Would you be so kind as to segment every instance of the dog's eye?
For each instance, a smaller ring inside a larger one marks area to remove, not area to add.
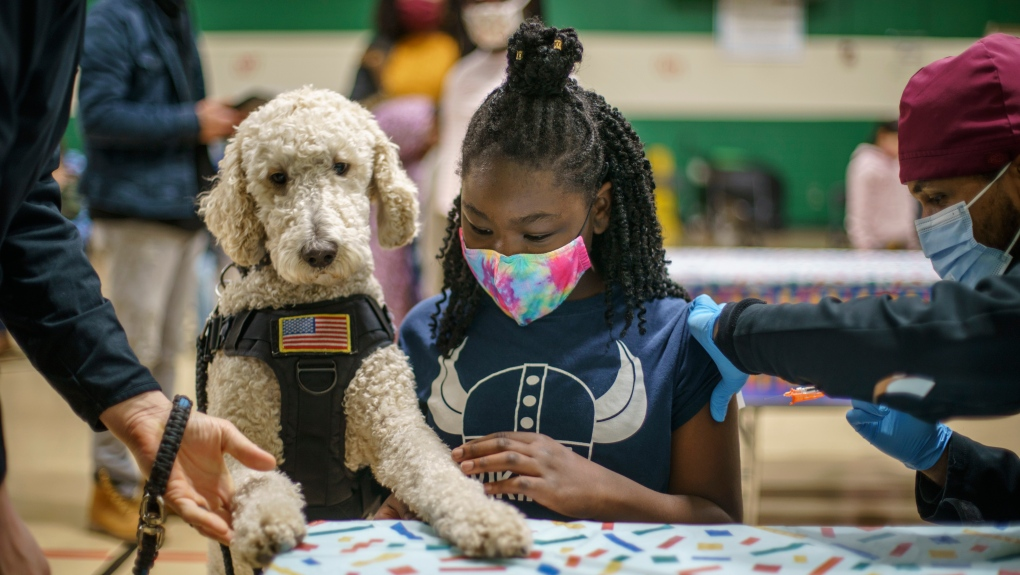
[[[282,172],[277,172],[270,175],[269,178],[273,183],[281,185],[287,183],[287,174]]]
[[[343,176],[347,173],[349,169],[349,164],[347,163],[339,162],[334,164],[333,168],[335,172],[338,176]]]

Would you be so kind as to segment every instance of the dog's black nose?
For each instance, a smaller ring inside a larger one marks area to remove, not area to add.
[[[330,265],[336,258],[337,248],[333,243],[302,249],[301,257],[307,264],[315,268],[324,268]]]

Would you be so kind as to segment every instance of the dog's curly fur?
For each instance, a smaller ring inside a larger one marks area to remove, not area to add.
[[[226,285],[219,301],[219,313],[229,315],[245,310],[329,300],[353,294],[367,294],[383,304],[382,290],[374,278],[369,239],[370,201],[378,204],[378,239],[384,248],[405,245],[416,235],[418,207],[415,187],[400,166],[396,149],[366,109],[331,91],[305,88],[282,94],[246,118],[228,144],[216,187],[200,199],[200,212],[225,251],[240,266],[255,266],[269,253],[271,265],[257,267],[241,279]],[[414,379],[407,357],[394,345],[367,356],[345,393],[346,466],[354,470],[370,465],[376,478],[466,554],[474,556],[514,556],[526,553],[531,544],[530,532],[518,510],[485,496],[481,485],[465,476],[452,461],[449,450],[427,426],[417,404]],[[252,472],[231,459],[230,468],[237,488],[232,507],[235,536],[231,547],[236,573],[252,573],[252,566],[266,566],[276,554],[298,546],[306,532],[300,490],[281,472]],[[271,369],[258,359],[217,354],[210,365],[208,385],[209,413],[232,421],[243,433],[282,462],[279,386]],[[302,254],[331,246],[337,249],[334,261],[323,268],[310,266]],[[217,547],[210,545],[210,572],[224,572]],[[349,166],[341,176],[334,167],[339,162]],[[285,174],[286,182],[273,181],[273,174]]]

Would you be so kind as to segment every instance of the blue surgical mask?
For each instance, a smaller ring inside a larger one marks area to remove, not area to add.
[[[978,243],[974,237],[972,220],[968,208],[981,198],[1006,171],[1011,164],[1007,164],[992,181],[968,203],[960,202],[931,216],[916,220],[915,224],[923,252],[931,261],[935,271],[943,280],[953,280],[972,287],[986,277],[1002,275],[1012,260],[1010,253],[1020,236],[1019,230],[1005,252]]]

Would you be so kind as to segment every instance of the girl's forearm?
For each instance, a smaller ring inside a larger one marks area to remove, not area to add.
[[[694,495],[680,495],[657,492],[619,474],[603,468],[603,472],[596,480],[593,486],[592,513],[587,519],[603,521],[659,522],[668,523],[733,523],[741,521],[738,512],[732,514],[724,509],[718,504],[706,498]]]

